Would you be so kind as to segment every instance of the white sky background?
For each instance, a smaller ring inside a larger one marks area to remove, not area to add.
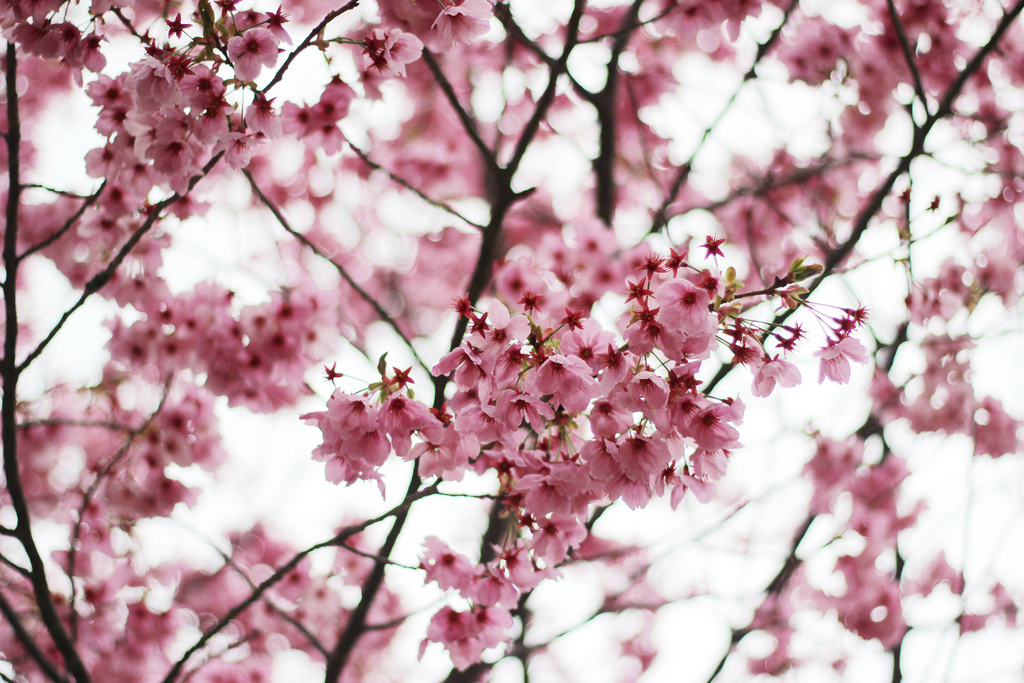
[[[606,534],[652,543],[652,555],[665,557],[653,574],[654,583],[668,596],[680,596],[696,585],[727,598],[698,598],[661,610],[653,635],[662,654],[644,681],[704,681],[727,644],[729,626],[745,626],[758,593],[777,570],[795,525],[803,518],[808,490],[799,473],[813,446],[801,433],[810,426],[840,438],[864,422],[869,371],[856,365],[850,387],[818,386],[813,341],[795,358],[805,383],[765,400],[750,399],[748,370],[735,370],[717,394],[742,396],[749,406],[741,434],[745,448],[734,456],[717,501],[702,507],[689,498],[676,514],[661,502],[636,513],[624,508],[607,513],[598,528]],[[155,561],[195,555],[215,567],[220,561],[202,540],[261,520],[300,547],[325,539],[344,518],[376,515],[405,490],[406,465],[386,467],[389,500],[382,504],[374,484],[342,488],[325,483],[322,466],[309,458],[321,434],[297,420],[297,413],[321,409],[330,389],[316,367],[308,379],[322,395],[293,412],[270,417],[219,407],[231,460],[193,510],[180,510],[176,520],[144,522],[160,540],[147,555]],[[998,575],[1017,596],[1024,590],[1019,571],[1024,545],[1024,467],[1018,457],[970,458],[972,446],[966,438],[915,437],[895,426],[886,434],[912,471],[904,494],[928,499],[932,508],[902,540],[909,572],[941,546],[954,568],[965,568],[969,587],[985,575]],[[245,296],[260,297],[262,285],[249,263],[250,253],[282,236],[266,213],[259,222],[232,211],[248,202],[240,177],[231,204],[179,227],[166,224],[176,243],[165,258],[167,275],[181,286],[213,277]],[[804,86],[786,84],[783,70],[764,68],[764,77],[749,84],[700,157],[695,183],[729,160],[724,151],[770,149],[780,133],[796,152],[816,150],[822,139],[804,136],[807,121],[817,121],[816,108],[830,104]],[[944,627],[959,611],[958,601],[950,595],[945,610],[919,617],[937,625],[912,631],[904,650],[904,680],[1020,680],[1024,647],[1018,634],[1004,638],[968,636],[953,646],[955,633]],[[987,301],[966,328],[984,339],[974,362],[973,386],[1002,400],[1010,415],[1024,417],[1024,334],[1019,307],[1009,315]],[[678,66],[681,91],[649,116],[675,134],[678,161],[685,160],[707,122],[715,117],[739,78],[729,70],[694,58]],[[26,379],[26,392],[55,380],[97,379],[107,333],[99,324],[113,309],[95,300],[76,316]],[[34,134],[42,163],[38,177],[58,186],[88,191],[96,184],[84,176],[83,154],[98,144],[88,113],[39,123],[39,131],[64,130],[64,135]],[[472,556],[485,520],[467,514],[478,502],[443,500],[418,503],[400,542],[397,559],[416,565],[423,537],[434,533]],[[814,299],[836,303],[871,302],[873,321],[889,339],[899,310],[907,284],[902,270],[882,258],[849,277],[849,288],[821,287]],[[572,679],[599,682],[617,680],[606,633],[630,630],[633,615],[602,618],[559,645],[572,670],[534,672],[532,683]],[[408,608],[425,608],[400,638],[415,680],[436,680],[448,667],[439,645],[431,645],[421,665],[413,660],[419,640],[441,594],[421,586],[421,573],[392,571],[409,589]],[[575,577],[539,590],[567,621],[538,624],[555,632],[594,605],[594,577]],[[561,145],[558,178],[547,176],[551,151],[539,147],[523,167],[524,182],[534,175],[554,192],[572,190],[572,170],[582,178],[590,171],[587,158]],[[21,305],[28,314],[51,320],[73,299],[61,279],[43,269],[31,274],[46,290],[32,289]],[[886,680],[892,662],[875,642],[860,646],[846,673],[847,680]],[[398,224],[415,216],[418,230],[446,224],[417,202],[397,200],[386,215]],[[779,11],[765,7],[763,18],[745,25],[740,65],[748,64],[754,43],[778,23]],[[931,276],[947,252],[941,235],[914,250],[917,277]],[[386,350],[390,364],[410,363],[390,332],[378,324],[368,335],[378,354]],[[808,653],[856,640],[825,622],[812,641],[796,640]],[[877,227],[868,233],[864,252],[883,254],[896,247],[895,230]],[[701,240],[711,223],[697,215],[671,224],[672,238],[688,233]],[[372,366],[339,345],[339,367],[358,377],[372,377]],[[378,120],[386,105],[357,106],[343,129],[358,140],[358,118]],[[737,504],[753,496],[758,500],[703,540],[694,540]],[[443,354],[451,325],[443,325],[438,339],[419,348],[429,364]],[[906,123],[895,116],[888,134],[894,153],[906,148]],[[928,196],[924,186],[933,176],[939,192],[948,175],[915,171],[915,192]],[[826,518],[817,521],[808,541],[825,544],[834,530]],[[921,369],[922,359],[904,348],[896,366],[908,372]],[[516,16],[539,16],[548,3],[514,2]],[[812,576],[825,577],[831,568],[822,556],[807,567]],[[278,680],[293,680],[306,667],[296,657]],[[520,678],[516,665],[496,669],[496,682]],[[832,673],[810,669],[792,680],[827,680]],[[79,94],[65,115],[88,104]],[[631,216],[623,216],[619,230],[628,235]],[[803,9],[841,5],[804,2]],[[747,652],[757,645],[751,637],[740,650]],[[725,670],[743,678],[742,666]],[[594,47],[596,65],[604,55]],[[586,64],[572,64],[584,75]]]

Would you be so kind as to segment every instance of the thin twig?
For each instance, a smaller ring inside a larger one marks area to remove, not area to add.
[[[83,494],[69,544],[67,576],[71,585],[71,595],[69,601],[71,639],[77,642],[78,616],[76,605],[78,594],[74,580],[76,564],[85,512],[99,487],[113,469],[128,453],[136,438],[144,432],[162,410],[169,393],[173,374],[165,382],[160,401],[155,409],[141,426],[133,430],[129,430],[128,437],[118,450],[97,473],[95,479]]]
[[[29,248],[19,256],[19,259],[24,259],[39,251],[49,246],[58,240],[70,230],[90,206],[94,204],[106,186],[107,181],[105,179],[100,186],[93,194],[88,196],[76,212],[66,221],[62,227],[39,243]]]
[[[17,639],[25,649],[28,654],[36,663],[47,678],[55,683],[68,683],[68,679],[58,670],[56,666],[46,655],[37,644],[22,622],[20,617],[0,589],[0,611],[10,625]]]
[[[326,648],[312,632],[296,618],[282,609],[267,596],[262,596],[262,602],[301,633],[318,652],[326,658],[329,654]],[[257,585],[253,582],[245,571],[226,553],[217,548],[209,539],[205,539],[221,556],[227,566],[231,567],[239,575],[244,579],[251,589],[256,589]]]
[[[342,541],[338,546],[348,551],[359,556],[379,562],[398,567],[411,570],[418,570],[421,568],[397,562],[387,557],[363,551],[356,548]]]
[[[921,78],[919,70],[914,59],[914,55],[903,25],[896,8],[893,0],[887,0],[887,6],[897,34],[902,53],[913,78],[915,92],[925,110],[926,116],[928,112],[928,102]]]
[[[280,210],[260,188],[252,175],[248,170],[243,170],[244,174],[257,197],[271,212],[282,228],[318,256],[331,264],[350,287],[365,301],[372,307],[380,319],[389,325],[399,336],[411,352],[416,361],[428,374],[432,374],[431,367],[420,357],[411,341],[401,329],[397,321],[385,310],[381,304],[360,285],[352,277],[344,266],[332,259],[303,234],[292,227]]]
[[[799,0],[792,0],[786,8],[782,20],[765,41],[759,45],[752,62],[742,79],[740,84],[712,122],[708,125],[687,161],[680,166],[669,190],[665,195],[661,205],[655,213],[649,233],[654,234],[664,229],[668,221],[667,215],[669,208],[675,201],[682,188],[688,180],[696,158],[714,131],[737,100],[744,85],[755,77],[757,67],[780,37],[792,14],[798,5]]]
[[[478,150],[488,169],[492,175],[498,172],[499,166],[495,154],[480,136],[475,121],[459,100],[451,83],[441,70],[440,66],[432,52],[428,49],[424,48],[422,56],[445,97],[459,118],[465,132]]]
[[[112,422],[84,420],[64,419],[44,419],[21,422],[16,426],[20,430],[26,430],[40,427],[59,426],[71,426],[100,428],[115,431],[132,432],[137,431],[136,429],[120,423]]]
[[[421,190],[404,178],[369,158],[368,154],[350,141],[352,140],[347,140],[349,147],[361,161],[372,169],[385,173],[389,179],[415,194],[427,203],[452,215],[469,225],[482,231],[485,226],[469,219],[445,202],[431,198]]]
[[[22,186],[25,189],[36,189],[43,190],[50,193],[69,198],[86,200],[92,198],[96,193],[85,195],[66,190],[62,190],[37,183],[23,183]]]
[[[31,581],[31,572],[26,568],[19,565],[4,555],[0,553],[0,563],[4,564],[25,578]],[[10,536],[16,536],[14,530],[9,530],[5,528],[3,530],[3,535]]]
[[[261,92],[265,94],[282,79],[285,73],[297,56],[311,45],[328,24],[339,16],[353,10],[358,6],[359,0],[351,0],[341,7],[331,11],[317,24],[288,56],[268,83]]]

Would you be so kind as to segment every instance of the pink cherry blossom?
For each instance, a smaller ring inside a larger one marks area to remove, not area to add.
[[[228,40],[228,55],[232,61],[236,77],[244,81],[252,81],[258,76],[264,67],[272,67],[277,61],[278,56],[277,41],[272,33],[267,29],[258,27],[248,29],[240,35],[236,35]]]
[[[591,375],[591,369],[578,357],[569,357],[559,354],[554,354],[546,359],[540,367],[528,373],[526,384],[528,390],[537,395],[552,394],[556,405],[564,406],[569,412],[578,412],[584,410],[597,392],[598,385]]]
[[[761,365],[755,375],[752,386],[752,392],[754,396],[762,398],[771,394],[776,385],[786,388],[798,385],[801,380],[799,370],[790,362],[779,359],[771,359]]]
[[[459,590],[469,586],[475,575],[479,573],[472,563],[464,556],[454,551],[446,544],[436,537],[431,536],[424,539],[425,550],[420,565],[426,572],[427,581],[436,581],[442,589],[452,588]]]
[[[448,46],[472,42],[489,30],[489,20],[493,13],[492,5],[485,0],[452,0],[452,4],[447,5],[437,17],[431,27],[437,30],[443,43]]]
[[[717,323],[708,308],[710,298],[707,291],[694,285],[683,279],[674,279],[662,286],[654,296],[662,307],[658,318],[673,330],[689,335],[697,335],[705,333]]]
[[[367,70],[373,70],[383,77],[394,75],[406,77],[406,65],[419,59],[423,49],[423,43],[415,36],[396,28],[386,32],[381,29],[374,29],[364,40],[365,47],[362,57],[363,68]]]
[[[846,337],[838,341],[830,341],[826,347],[814,352],[813,356],[821,358],[818,383],[823,383],[826,378],[840,384],[847,384],[851,377],[850,361],[866,364],[869,358],[866,349],[858,340],[852,337]]]
[[[280,118],[272,107],[272,100],[268,100],[260,94],[255,100],[245,111],[245,121],[250,130],[255,133],[260,133],[271,139],[279,138],[282,134],[282,124]]]
[[[286,8],[220,0],[175,7],[151,0],[0,0],[0,28],[8,43],[2,133],[5,271],[4,461],[0,494],[0,679],[267,683],[292,661],[330,681],[417,678],[402,648],[417,639],[433,652],[424,674],[439,679],[572,678],[581,638],[606,649],[599,678],[630,681],[658,669],[652,631],[690,618],[669,605],[695,597],[722,605],[699,625],[728,634],[706,658],[730,675],[804,678],[864,661],[897,679],[921,668],[921,639],[967,635],[982,651],[1017,627],[1021,595],[1013,564],[997,545],[979,562],[974,526],[1015,531],[1012,477],[1022,438],[1014,356],[1024,260],[1024,159],[1014,98],[1024,87],[1024,0],[1000,4],[868,0],[840,25],[819,7],[752,0],[511,4],[484,0],[337,2],[290,0]],[[805,329],[821,330],[819,382],[853,383],[851,364],[875,360],[868,403],[838,387],[840,421],[819,410],[833,393],[807,386],[787,397],[784,419],[743,425],[745,392],[758,399],[799,383]],[[81,124],[99,136],[76,164],[62,122]],[[805,103],[796,128],[765,114],[793,94]],[[745,92],[773,73],[765,108],[747,106]],[[724,110],[678,93],[722,90]],[[309,475],[343,487],[290,490]],[[735,135],[737,107],[756,135]],[[677,571],[678,548],[700,571]],[[186,517],[200,535],[172,533]],[[668,533],[654,527],[679,507]],[[467,672],[448,674],[434,653]],[[866,299],[846,309],[843,291]]]
[[[441,423],[431,414],[426,406],[421,403],[400,395],[391,395],[380,409],[379,426],[390,436],[396,452],[400,456],[405,456],[411,447],[411,437],[414,432],[419,433],[424,439],[433,443],[440,443],[444,437]]]

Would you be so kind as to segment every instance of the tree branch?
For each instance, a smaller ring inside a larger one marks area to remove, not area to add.
[[[585,5],[585,0],[577,0],[569,24],[565,47],[559,61],[561,68],[552,68],[545,92],[539,99],[529,122],[524,127],[508,165],[505,169],[498,169],[494,178],[496,184],[492,201],[490,222],[484,230],[478,255],[467,291],[467,297],[471,305],[475,303],[489,284],[494,260],[498,251],[502,226],[508,210],[518,197],[511,188],[512,177],[526,149],[536,132],[553,99],[558,76],[563,72],[570,53],[575,44],[579,24]],[[449,346],[453,350],[459,346],[467,328],[468,320],[464,316],[457,321]],[[444,399],[444,390],[449,380],[448,376],[434,377],[435,408],[440,408]]]
[[[444,74],[432,52],[424,47],[422,57],[427,65],[450,105],[454,110],[460,121],[465,132],[478,150],[487,168],[488,174],[496,175],[500,169],[495,154],[480,136],[474,120],[459,100],[451,83]]]
[[[45,676],[54,683],[68,683],[68,679],[63,675],[41,649],[23,625],[19,616],[8,601],[2,590],[0,590],[0,611],[11,626],[15,636],[32,659],[38,665]]]
[[[337,683],[357,642],[365,630],[367,616],[376,596],[383,584],[387,560],[390,556],[407,519],[412,502],[417,499],[417,491],[421,481],[418,471],[419,460],[415,460],[413,470],[403,506],[396,512],[394,522],[379,552],[371,573],[364,582],[359,603],[349,616],[346,626],[327,660],[324,679],[326,683]]]
[[[928,112],[928,103],[921,79],[920,73],[915,61],[913,51],[911,47],[902,22],[899,16],[893,0],[886,0],[889,13],[896,31],[901,49],[908,68],[912,76],[915,92],[925,110],[926,116]]]
[[[413,185],[407,180],[369,158],[368,154],[348,140],[349,147],[363,163],[372,169],[383,172],[395,183],[412,192],[427,203],[448,213],[467,224],[481,230],[486,226],[484,226],[469,219],[445,202],[431,198],[421,190]]]
[[[551,66],[547,85],[544,91],[538,99],[531,117],[523,128],[512,155],[504,170],[507,180],[510,181],[538,130],[540,125],[553,102],[558,80],[565,71],[570,54],[577,44],[579,33],[579,27],[586,5],[586,0],[576,0],[573,11],[566,27],[566,39],[562,53],[555,64]]]
[[[633,33],[638,28],[637,19],[644,0],[634,0],[615,35],[606,70],[605,86],[595,96],[592,102],[597,112],[599,132],[599,153],[592,163],[596,181],[596,206],[598,218],[607,226],[611,227],[616,199],[616,188],[614,182],[614,167],[617,138],[617,120],[615,108],[619,76],[619,60]]]
[[[16,364],[16,352],[19,330],[17,300],[18,265],[17,244],[21,187],[20,173],[21,157],[20,152],[21,134],[17,80],[18,75],[16,45],[8,41],[6,52],[7,123],[8,191],[5,216],[6,220],[2,255],[5,273],[3,288],[5,316],[4,335],[4,355],[0,369],[3,385],[1,429],[3,450],[3,466],[7,489],[17,520],[15,528],[16,535],[28,558],[31,571],[30,579],[39,616],[76,683],[89,683],[90,677],[58,614],[45,573],[45,565],[34,539],[26,496],[22,486],[18,456],[18,434],[16,416],[18,396],[17,387],[22,368]]]

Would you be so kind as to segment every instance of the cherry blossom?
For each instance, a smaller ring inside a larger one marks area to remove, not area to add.
[[[754,378],[752,386],[752,392],[754,396],[762,398],[771,394],[776,385],[786,388],[798,385],[801,380],[799,370],[793,364],[781,359],[772,359],[761,364]]]
[[[493,11],[491,5],[485,0],[453,0],[451,4],[446,5],[430,27],[437,30],[443,43],[448,46],[471,42],[488,31],[489,27],[489,20]]]
[[[254,81],[264,67],[273,67],[277,60],[277,42],[274,36],[267,28],[250,28],[240,35],[230,38],[227,45],[228,55],[232,60],[236,77],[245,81]]]
[[[859,341],[852,337],[847,337],[837,341],[830,341],[827,346],[815,352],[814,356],[821,358],[818,383],[823,383],[826,378],[840,384],[845,384],[849,382],[851,377],[850,361],[862,364],[868,363],[868,356],[867,351]]]
[[[364,40],[365,46],[363,54],[363,67],[368,70],[372,69],[380,75],[386,77],[393,75],[406,77],[406,65],[419,59],[423,49],[423,43],[414,35],[405,33],[400,29],[393,29],[386,33],[380,29],[374,29]]]

